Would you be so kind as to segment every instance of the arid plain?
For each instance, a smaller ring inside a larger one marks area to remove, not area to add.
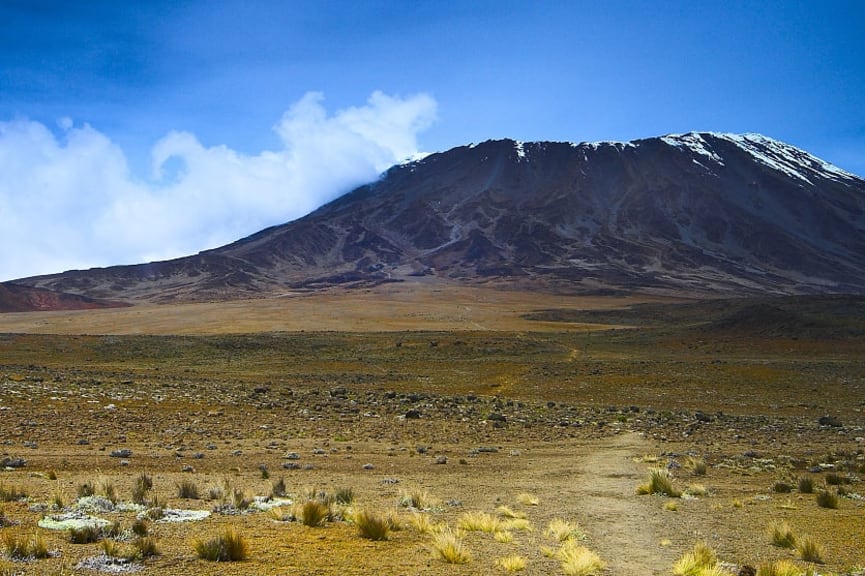
[[[865,298],[788,298],[707,302],[659,297],[567,296],[417,282],[350,292],[298,293],[262,300],[0,315],[0,451],[2,574],[88,574],[95,568],[157,574],[478,574],[482,573],[672,575],[680,558],[702,540],[716,552],[719,575],[788,560],[802,573],[863,574],[865,562]],[[247,559],[235,563],[202,560],[195,548],[233,526],[247,545]],[[88,517],[112,522],[92,543],[74,544],[68,531],[51,529],[49,520]],[[17,560],[10,544],[39,534],[49,555],[41,560]],[[359,534],[360,512],[387,519],[388,538],[374,541]],[[577,573],[563,548],[588,548],[604,566]],[[673,494],[642,494],[653,468],[672,478]],[[465,549],[466,563],[443,560],[441,533],[452,534]],[[310,500],[329,506],[329,518],[308,527],[303,508]],[[801,545],[778,546],[769,530],[785,523]],[[140,554],[132,526],[146,533],[155,555]],[[817,545],[819,558],[802,559],[802,541]],[[189,510],[209,513],[202,520],[183,517]]]

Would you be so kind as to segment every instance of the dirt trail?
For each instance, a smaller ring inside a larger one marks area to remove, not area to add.
[[[597,551],[608,564],[609,573],[618,576],[641,576],[669,574],[675,559],[674,551],[659,545],[662,539],[669,536],[670,527],[663,516],[647,497],[636,496],[635,488],[646,477],[646,467],[633,461],[633,457],[650,452],[651,448],[643,438],[636,434],[625,434],[599,441],[585,457],[579,459],[573,492],[579,499],[584,525],[592,539],[591,547]]]

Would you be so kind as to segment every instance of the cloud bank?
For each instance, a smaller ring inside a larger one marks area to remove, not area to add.
[[[355,186],[372,180],[387,167],[418,153],[417,135],[435,121],[436,101],[425,93],[401,99],[375,91],[364,105],[327,113],[321,93],[309,93],[291,106],[273,128],[281,143],[280,149],[247,156],[223,145],[206,147],[190,132],[171,132],[155,143],[151,151],[151,173],[141,179],[132,175],[123,151],[105,135],[86,124],[78,126],[68,119],[61,120],[55,131],[41,123],[28,120],[0,121],[0,242],[3,248],[0,260],[0,280],[96,266],[144,262],[186,255],[234,241],[268,226],[296,219]]]

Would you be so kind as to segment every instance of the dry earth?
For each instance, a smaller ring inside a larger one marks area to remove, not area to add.
[[[270,301],[0,316],[0,407],[0,457],[11,466],[0,474],[2,490],[28,494],[0,504],[4,517],[15,524],[0,529],[0,537],[32,535],[58,498],[70,510],[82,484],[113,485],[119,502],[130,502],[135,479],[145,472],[154,480],[146,499],[163,507],[212,511],[208,519],[184,523],[149,523],[161,554],[139,564],[143,574],[460,574],[505,573],[496,561],[513,553],[526,558],[525,574],[563,574],[559,561],[546,553],[559,545],[544,529],[556,518],[580,524],[585,544],[607,563],[602,575],[672,575],[672,563],[699,540],[706,540],[731,567],[785,558],[823,574],[860,574],[865,563],[865,487],[865,349],[861,336],[826,339],[693,332],[692,323],[607,332],[579,323],[529,321],[522,315],[538,308],[614,308],[628,301],[544,296],[478,289],[443,293],[438,286],[408,294],[389,287],[385,293],[288,297]],[[351,487],[354,508],[395,515],[403,527],[382,543],[359,538],[353,523],[340,519],[312,529],[294,521],[279,522],[265,512],[231,514],[222,504],[235,489],[244,497],[269,496],[280,478],[292,500]],[[512,542],[498,542],[491,533],[469,532],[463,539],[473,559],[461,565],[443,563],[431,554],[432,536],[411,527],[416,514],[455,527],[468,512],[499,514],[501,505],[527,517],[528,529],[511,528]],[[101,544],[72,544],[65,532],[38,529],[57,557],[27,562],[0,560],[0,574],[89,574],[79,563],[100,553]],[[250,546],[248,561],[215,564],[195,557],[194,539],[214,537],[225,526],[236,526]],[[812,534],[824,547],[824,565],[801,562],[793,551],[772,546],[765,531],[771,522],[784,519],[800,534]],[[703,495],[692,497],[638,496],[636,490],[656,465],[672,470],[675,485]],[[802,476],[841,494],[839,509],[823,508],[795,486]],[[407,493],[427,493],[434,503],[423,512],[399,505]],[[97,514],[129,528],[139,512],[114,510]],[[202,492],[198,500],[178,498],[178,484],[192,481]],[[689,456],[706,462],[705,475],[688,468]],[[209,489],[222,488],[227,496],[208,500]],[[183,334],[202,336],[123,336],[124,334]],[[778,483],[792,484],[791,492],[777,492]],[[110,455],[120,449],[132,450],[125,458]]]

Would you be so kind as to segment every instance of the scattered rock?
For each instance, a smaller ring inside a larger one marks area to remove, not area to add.
[[[408,419],[419,419],[421,418],[421,414],[419,410],[413,409],[409,409],[405,414],[405,418]]]
[[[127,458],[131,457],[133,453],[131,449],[124,448],[122,449],[115,450],[110,453],[110,457],[121,458]]]
[[[362,469],[367,470],[372,470],[376,467],[374,465],[370,463],[367,463],[362,466]]]
[[[743,565],[738,572],[738,576],[756,576],[757,573],[755,568],[749,565]]]
[[[5,468],[22,468],[26,466],[27,461],[22,458],[12,458],[8,457],[4,458],[0,462],[0,467]]]
[[[442,465],[447,464],[448,460],[448,456],[441,455],[435,458],[435,464]]]
[[[819,418],[818,423],[821,426],[842,427],[843,425],[839,418],[835,416],[831,416],[827,415],[828,416],[823,416]]]

